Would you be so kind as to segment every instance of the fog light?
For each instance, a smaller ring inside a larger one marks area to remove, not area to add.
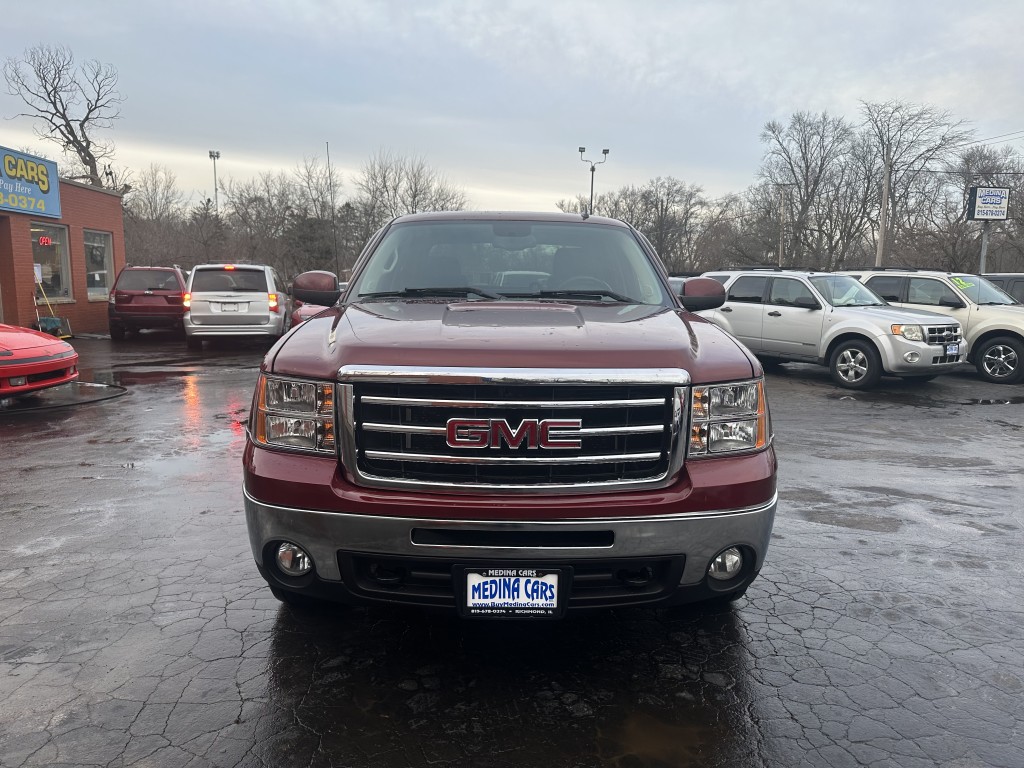
[[[743,564],[743,559],[741,551],[735,547],[730,547],[717,555],[712,561],[707,573],[712,578],[725,581],[736,577],[739,573]]]
[[[301,576],[307,574],[312,568],[312,562],[310,557],[303,549],[286,541],[279,546],[276,557],[278,567],[288,576]]]
[[[908,363],[917,363],[920,359],[920,354],[914,351],[905,353],[904,358]]]
[[[27,384],[27,377],[10,377],[9,382],[10,386],[14,387],[23,386]]]

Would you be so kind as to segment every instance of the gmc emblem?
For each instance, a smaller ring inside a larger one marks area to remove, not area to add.
[[[581,449],[580,429],[583,422],[579,419],[524,419],[514,430],[505,419],[464,419],[454,418],[448,420],[446,426],[446,441],[448,446],[454,448],[488,448],[497,449],[505,445],[511,448],[517,448],[525,444],[528,449]]]

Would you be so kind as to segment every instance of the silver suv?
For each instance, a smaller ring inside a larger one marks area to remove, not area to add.
[[[879,268],[845,272],[854,276],[895,306],[938,312],[960,323],[964,330],[967,360],[974,364],[980,376],[989,382],[1011,384],[1024,381],[1024,307],[1011,296],[982,277],[972,274],[901,268]]]
[[[223,337],[260,337],[278,339],[290,328],[290,300],[282,280],[274,269],[267,266],[235,264],[197,265],[191,272],[184,299],[185,311],[183,322],[189,348],[195,349],[200,347],[204,338]]]
[[[719,309],[697,312],[729,331],[765,362],[798,361],[827,365],[835,383],[850,389],[867,389],[877,384],[883,373],[923,381],[954,369],[963,359],[960,324],[936,313],[894,308],[855,279],[846,275],[774,269],[704,273],[723,283],[727,293],[726,302]]]

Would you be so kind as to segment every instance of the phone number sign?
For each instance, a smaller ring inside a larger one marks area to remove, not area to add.
[[[1010,189],[1004,188],[971,187],[969,191],[968,206],[968,220],[1006,220],[1008,216],[1008,210]]]
[[[0,209],[37,216],[60,218],[61,212],[59,189],[59,182],[56,163],[0,146]]]

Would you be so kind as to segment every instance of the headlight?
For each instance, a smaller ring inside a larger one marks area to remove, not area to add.
[[[771,436],[771,427],[763,380],[759,379],[754,381],[710,386],[694,386],[691,395],[691,426],[688,454],[692,457],[719,455],[728,453],[759,450],[767,446]]]
[[[328,453],[334,453],[336,448],[335,435],[334,388],[332,383],[279,378],[261,375],[258,381],[252,428],[253,439],[260,445]]]
[[[925,341],[925,335],[922,327],[918,325],[907,325],[893,324],[891,328],[892,335],[898,335],[912,341]]]

